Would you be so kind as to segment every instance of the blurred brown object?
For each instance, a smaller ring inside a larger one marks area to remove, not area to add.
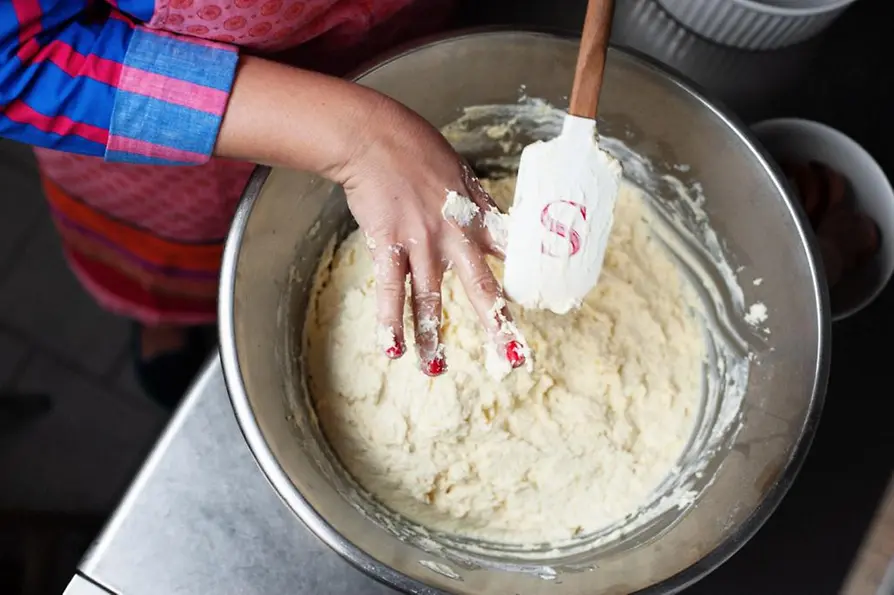
[[[885,495],[882,500],[874,519],[859,551],[841,592],[842,595],[889,595],[894,592],[894,475],[892,475]]]
[[[878,251],[881,240],[878,226],[870,217],[856,210],[848,181],[844,176],[822,163],[812,161],[805,163],[784,162],[780,164],[796,194],[819,241],[822,258],[829,286],[834,287],[842,277],[865,264]]]

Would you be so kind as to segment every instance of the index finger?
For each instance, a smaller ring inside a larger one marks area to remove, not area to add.
[[[491,374],[499,378],[506,376],[513,369],[526,364],[531,365],[531,354],[520,332],[513,321],[501,288],[483,254],[476,244],[464,237],[455,243],[453,261],[454,269],[462,284],[472,305],[491,340],[491,344],[486,352],[486,366]]]
[[[476,234],[476,240],[492,254],[504,260],[508,231],[508,224],[507,217],[501,210],[494,199],[483,187],[479,179],[468,165],[464,163],[463,170],[463,178],[465,186],[473,203],[479,208],[478,217],[479,228]]]

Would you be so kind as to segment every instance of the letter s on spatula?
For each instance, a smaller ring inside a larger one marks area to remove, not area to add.
[[[513,205],[510,211],[503,286],[507,296],[524,307],[544,309],[563,314],[578,306],[586,295],[597,283],[601,270],[622,175],[620,162],[599,147],[595,119],[604,70],[613,9],[613,0],[589,0],[578,57],[569,109],[560,136],[547,142],[537,141],[522,151]]]

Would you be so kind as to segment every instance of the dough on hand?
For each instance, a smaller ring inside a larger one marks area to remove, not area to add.
[[[562,317],[546,311],[514,311],[515,318],[534,355],[533,371],[518,369],[500,382],[485,371],[486,337],[457,277],[448,271],[442,289],[444,314],[443,335],[449,371],[434,379],[420,373],[412,351],[399,360],[388,360],[377,343],[373,266],[361,233],[354,233],[338,248],[329,267],[322,265],[306,327],[306,354],[312,394],[325,435],[350,473],[385,506],[428,528],[474,538],[522,545],[564,540],[606,527],[645,505],[656,487],[674,468],[692,432],[700,405],[705,345],[700,324],[692,312],[694,294],[663,248],[650,234],[647,209],[637,189],[623,184],[601,279],[579,309]],[[487,189],[503,207],[511,200],[514,180],[484,181]],[[496,274],[502,274],[500,263],[492,262]],[[407,330],[412,327],[407,309]]]

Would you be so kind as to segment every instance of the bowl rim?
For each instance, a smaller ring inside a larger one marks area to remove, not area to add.
[[[262,473],[276,493],[310,531],[345,560],[371,578],[401,592],[425,595],[439,595],[443,593],[382,563],[349,541],[316,511],[296,488],[274,456],[254,415],[244,382],[235,340],[234,302],[237,266],[247,222],[264,183],[272,171],[269,166],[257,166],[242,195],[224,247],[219,287],[218,321],[220,337],[220,356],[227,390],[239,428]],[[800,217],[794,216],[794,223],[805,247],[810,265],[815,303],[819,318],[817,328],[818,339],[812,395],[801,431],[790,452],[787,461],[759,504],[739,526],[702,558],[675,574],[631,595],[666,595],[676,593],[692,585],[724,563],[751,539],[775,510],[791,486],[803,464],[817,429],[827,387],[831,350],[828,293],[822,269],[816,266],[819,256],[818,246],[805,231]],[[613,44],[609,51],[621,54],[666,77],[725,122],[763,167],[791,211],[800,208],[786,192],[781,171],[754,139],[748,127],[719,102],[709,99],[700,87],[672,68],[637,50]],[[559,29],[510,26],[468,28],[432,36],[401,46],[379,57],[346,78],[356,80],[408,54],[442,43],[466,38],[507,35],[525,35],[548,38],[577,44],[580,36]]]
[[[894,203],[894,188],[889,177],[871,153],[851,137],[843,132],[825,123],[809,119],[792,117],[764,119],[752,125],[751,129],[760,142],[761,134],[777,131],[795,135],[802,135],[806,132],[833,139],[839,145],[865,162],[867,166],[878,174],[878,178],[882,183],[881,192],[886,194],[889,202]],[[854,305],[839,312],[831,311],[832,305],[830,300],[830,309],[832,322],[838,322],[856,315],[873,303],[881,294],[894,276],[894,266],[892,266],[886,277],[878,282],[875,287]],[[771,154],[771,159],[775,159]]]
[[[799,18],[813,17],[835,11],[846,7],[855,2],[857,0],[830,0],[825,6],[803,7],[786,7],[766,4],[755,0],[726,0],[738,5],[742,8],[755,12],[776,17]],[[716,4],[715,7],[719,7],[722,0],[715,0]]]

